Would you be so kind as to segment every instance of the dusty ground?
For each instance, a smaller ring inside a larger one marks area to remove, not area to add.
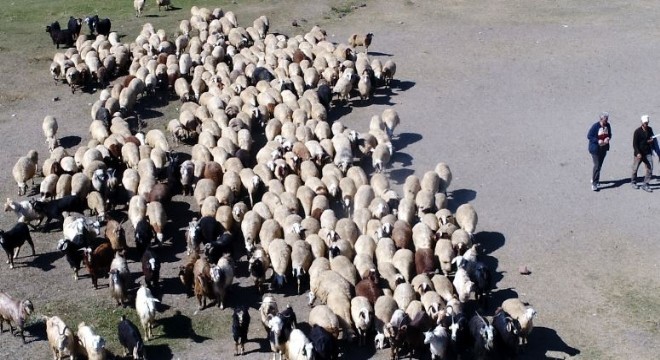
[[[393,57],[397,63],[397,81],[390,96],[382,97],[371,106],[354,106],[340,120],[360,130],[367,129],[369,117],[392,104],[403,118],[393,166],[388,173],[397,182],[412,173],[422,174],[441,160],[450,164],[454,175],[451,208],[470,200],[479,212],[478,240],[484,245],[490,262],[496,266],[498,283],[492,304],[516,294],[537,308],[538,317],[523,358],[655,359],[660,349],[660,281],[658,275],[658,180],[653,180],[654,194],[630,189],[631,137],[641,114],[650,114],[652,127],[660,116],[657,56],[660,46],[656,16],[660,5],[651,1],[464,1],[372,1],[341,18],[327,19],[329,1],[311,2],[300,10],[283,10],[291,1],[263,4],[263,8],[235,9],[240,21],[264,12],[271,17],[273,31],[291,32],[290,18],[318,19],[335,42],[345,42],[350,32],[369,31],[375,34],[370,56]],[[0,163],[6,170],[31,147],[46,153],[40,126],[44,115],[53,114],[60,120],[60,136],[66,136],[71,146],[87,139],[88,106],[97,95],[72,95],[61,86],[55,87],[48,75],[48,61],[32,59],[27,53],[19,62],[0,51],[0,132],[4,134]],[[73,284],[66,261],[55,251],[56,233],[36,234],[37,259],[19,258],[19,269],[0,268],[0,288],[19,297],[30,297],[39,309],[65,309],[73,319],[81,303],[112,307],[107,290],[92,291],[88,278]],[[594,194],[589,185],[591,161],[586,149],[586,131],[602,110],[609,110],[613,133],[612,149],[605,161],[602,180],[609,187]],[[149,350],[159,358],[203,359],[231,357],[232,344],[226,333],[198,336],[171,349],[164,338]],[[181,294],[166,294],[162,302],[170,307],[158,316],[164,319],[155,333],[165,335],[167,326],[185,324],[189,316],[197,334],[206,334],[206,329],[195,328],[196,317],[209,316],[225,322],[230,314],[212,308],[194,316],[194,302]],[[36,328],[27,346],[5,334],[0,336],[0,356],[25,359],[48,358],[47,343]],[[266,358],[264,336],[254,312],[252,330],[258,340],[247,345],[251,360]],[[0,172],[2,195],[14,197],[16,188],[9,171]],[[258,306],[252,289],[237,289],[232,300]],[[303,299],[287,295],[280,303],[290,302],[303,320],[307,311]],[[165,263],[166,283],[173,284],[176,262]],[[8,228],[16,219],[8,212],[1,217],[2,228]],[[345,358],[365,358],[374,352],[349,352]],[[527,265],[533,273],[529,276],[517,275],[519,265]],[[50,47],[48,39],[40,33],[35,39]],[[185,318],[173,318],[174,309],[180,309]],[[172,226],[168,233],[182,239]],[[387,350],[373,356],[386,359]],[[183,202],[177,210],[188,210]]]

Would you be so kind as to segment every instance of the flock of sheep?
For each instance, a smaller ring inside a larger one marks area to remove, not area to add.
[[[98,279],[108,274],[111,294],[117,305],[128,305],[135,280],[131,278],[126,255],[131,254],[142,263],[144,281],[135,294],[135,305],[146,339],[150,340],[158,300],[151,292],[168,293],[158,282],[169,203],[174,195],[192,196],[200,215],[190,220],[182,235],[172,235],[171,242],[186,242],[188,259],[182,260],[179,277],[188,292],[196,297],[200,311],[211,301],[222,308],[233,299],[236,262],[246,261],[253,283],[263,296],[258,313],[274,355],[290,359],[337,359],[340,341],[391,348],[391,358],[397,358],[402,349],[419,358],[421,351],[430,351],[433,358],[470,354],[480,356],[494,353],[514,358],[530,332],[535,311],[518,299],[507,299],[491,318],[483,316],[491,288],[491,269],[479,259],[479,244],[473,242],[478,216],[471,204],[461,204],[453,214],[447,207],[447,192],[453,176],[444,162],[420,176],[406,177],[402,195],[393,190],[385,173],[395,150],[392,142],[400,116],[391,108],[371,118],[368,131],[360,133],[328,118],[329,109],[360,98],[367,101],[382,87],[389,87],[397,69],[392,59],[384,64],[366,54],[374,34],[350,36],[349,45],[331,43],[317,25],[306,34],[293,37],[269,33],[269,18],[261,16],[248,27],[240,27],[234,12],[192,7],[190,18],[180,22],[179,34],[173,39],[147,22],[132,43],[121,43],[116,33],[76,36],[75,46],[55,55],[50,72],[58,82],[62,77],[73,87],[91,82],[103,88],[111,79],[121,76],[91,107],[90,140],[72,153],[58,144],[57,119],[46,115],[42,125],[50,155],[39,170],[36,150],[19,159],[13,170],[19,196],[29,195],[28,182],[43,173],[38,199],[19,201],[8,199],[4,210],[17,213],[18,225],[0,236],[11,266],[23,242],[32,243],[28,225],[45,227],[60,219],[63,233],[58,245],[77,277],[82,261],[96,288]],[[106,358],[105,341],[83,322],[75,334],[58,316],[47,318],[47,333],[54,357],[84,355],[93,360]],[[142,122],[133,115],[136,104],[158,91],[174,93],[181,102],[179,117],[168,122],[166,133],[157,128],[142,133]],[[299,295],[309,288],[309,333],[300,330],[293,307],[280,308],[268,291],[278,292],[294,283]],[[22,331],[27,317],[35,310],[29,300],[18,301],[0,292],[0,327],[5,320]],[[118,324],[118,336],[128,355],[144,358],[144,344],[138,328],[124,317]],[[237,355],[243,354],[251,315],[245,306],[235,306],[232,329]],[[189,159],[172,151],[171,142],[191,145]],[[369,158],[375,172],[370,176],[361,165]],[[128,247],[124,227],[132,233],[135,245]],[[144,1],[135,1],[137,17],[142,12]],[[126,210],[129,226],[124,225],[121,208]]]

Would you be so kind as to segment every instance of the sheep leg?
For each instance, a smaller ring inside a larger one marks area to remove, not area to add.
[[[22,246],[22,245],[15,248],[13,256],[13,258],[17,258],[19,254],[20,250]]]
[[[235,341],[235,347],[234,356],[238,356],[239,354],[238,350],[239,346],[239,342],[237,341]]]

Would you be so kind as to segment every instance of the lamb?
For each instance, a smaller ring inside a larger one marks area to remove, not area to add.
[[[81,322],[78,326],[77,336],[79,340],[79,348],[81,348],[84,355],[90,360],[105,360],[107,355],[106,352],[106,343],[105,339],[95,333],[85,322]]]
[[[26,223],[34,227],[35,226],[30,223],[35,220],[39,220],[36,226],[40,224],[43,218],[43,215],[35,211],[33,207],[32,201],[26,200],[20,202],[14,201],[9,198],[7,198],[5,205],[5,211],[13,211],[18,217],[18,223]]]
[[[147,342],[152,338],[152,330],[155,320],[156,308],[155,310],[156,303],[160,301],[154,297],[149,289],[145,285],[141,285],[137,292],[136,296],[135,305],[143,330],[145,333]]]
[[[98,287],[98,278],[105,275],[109,272],[114,255],[110,243],[102,243],[93,250],[89,247],[83,248],[84,256],[83,260],[92,280],[93,285],[96,290]]]
[[[27,241],[32,250],[32,256],[35,256],[35,250],[28,226],[24,223],[18,223],[9,230],[7,231],[0,230],[0,244],[7,255],[7,262],[10,266],[10,270],[14,268],[14,258],[18,256],[21,246]]]
[[[219,259],[217,265],[210,268],[210,277],[217,304],[220,309],[224,309],[225,300],[226,294],[233,282],[234,274],[234,262],[228,254]]]
[[[324,305],[318,305],[311,310],[309,314],[308,322],[310,326],[318,326],[322,328],[330,334],[331,334],[335,340],[339,337],[339,320],[337,316],[328,306]]]
[[[61,360],[64,355],[68,356],[72,359],[75,359],[76,340],[72,331],[57,315],[46,319],[46,327],[47,335],[50,347],[53,353],[53,360]]]
[[[248,333],[250,321],[250,317],[247,306],[243,305],[235,308],[232,317],[232,333],[235,343],[235,347],[234,356],[244,355],[245,353],[244,345],[248,338]],[[240,353],[239,350],[239,344],[240,346]]]
[[[359,345],[366,346],[366,337],[372,326],[374,310],[370,301],[366,297],[360,296],[355,296],[351,301],[351,316],[357,330],[359,339]]]
[[[37,171],[38,154],[34,151],[32,151],[26,156],[20,157],[12,169],[12,174],[14,179],[17,183],[19,188],[18,193],[19,196],[27,194],[27,181],[31,179],[36,175]],[[32,184],[34,185],[34,180],[32,180]]]
[[[125,315],[122,315],[117,327],[118,339],[125,351],[125,356],[131,354],[132,358],[136,360],[140,359],[144,359],[144,344],[138,328],[130,320],[126,319]]]
[[[533,319],[536,315],[536,310],[526,305],[518,298],[506,299],[502,304],[502,309],[519,323],[520,332],[520,336],[523,345],[527,343],[527,339],[533,328]]]
[[[52,152],[55,148],[59,146],[59,143],[56,136],[58,128],[58,124],[56,118],[49,115],[44,118],[42,125],[42,129],[47,140],[45,141],[49,148],[49,151]]]
[[[12,324],[16,325],[18,332],[22,338],[24,344],[26,343],[24,333],[24,327],[29,316],[34,312],[34,308],[32,302],[26,299],[21,301],[14,298],[3,292],[0,292],[0,333],[4,332],[3,326],[6,321],[9,325],[10,331],[13,335],[14,328]]]
[[[368,53],[368,48],[370,45],[373,37],[373,33],[368,33],[366,34],[353,34],[348,38],[348,42],[351,47],[354,48],[360,46],[364,46],[365,48],[365,53]]]

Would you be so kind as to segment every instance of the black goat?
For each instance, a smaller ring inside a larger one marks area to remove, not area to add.
[[[144,343],[139,331],[135,324],[134,324],[123,315],[118,325],[118,338],[120,343],[125,350],[125,356],[131,354],[133,359],[144,359]]]
[[[90,35],[94,35],[95,32],[98,35],[103,35],[107,36],[110,32],[111,28],[111,21],[107,18],[103,19],[99,19],[98,15],[90,16],[85,18],[84,22],[87,23],[90,31]]]
[[[220,235],[225,231],[222,226],[213,216],[203,216],[199,221],[199,233],[196,237],[200,240],[198,241],[205,244],[217,240]]]
[[[210,263],[213,264],[217,263],[220,258],[224,255],[227,254],[231,256],[232,252],[232,242],[233,236],[229,233],[225,233],[218,236],[217,240],[206,243],[204,247],[204,251],[205,255]]]
[[[59,22],[56,21],[50,25],[46,26],[46,32],[50,34],[52,40],[58,50],[60,44],[64,45],[67,47],[72,47],[74,42],[72,33],[68,29],[62,30],[60,26]]]
[[[85,254],[81,250],[89,245],[86,238],[84,234],[80,234],[75,236],[73,240],[64,239],[60,239],[57,245],[57,249],[63,253],[64,253],[67,261],[74,272],[74,279],[78,281],[78,272],[81,267],[81,263],[83,260]]]
[[[46,217],[46,222],[42,225],[42,230],[44,230],[51,220],[56,219],[63,221],[64,219],[63,212],[74,212],[83,213],[86,204],[76,195],[68,195],[58,199],[48,202],[36,201],[33,206],[36,212]]]
[[[14,269],[14,258],[18,256],[21,246],[27,241],[32,250],[32,256],[35,256],[35,249],[29,230],[28,225],[24,223],[17,223],[14,227],[7,231],[0,230],[0,244],[6,253],[8,258],[8,262],[10,265],[10,269]]]
[[[232,316],[232,332],[235,343],[235,350],[234,355],[244,355],[244,345],[247,340],[248,332],[250,321],[250,316],[247,307],[244,305],[235,308]],[[240,354],[239,351],[239,344],[240,346]]]
[[[147,249],[142,256],[141,260],[144,277],[145,284],[152,290],[158,286],[160,275],[160,261],[151,250]]]
[[[82,26],[82,19],[78,18],[75,18],[72,16],[69,17],[67,28],[72,35],[73,40],[76,40],[80,33]]]
[[[310,340],[313,345],[314,358],[318,360],[331,360],[338,359],[338,351],[337,344],[334,337],[326,330],[322,327],[316,324],[312,328],[309,336]]]
[[[519,337],[520,329],[514,320],[505,312],[501,308],[497,308],[495,312],[495,316],[493,317],[492,324],[495,331],[494,344],[496,350],[506,358],[514,358],[518,355],[519,347]]]
[[[149,222],[148,218],[146,216],[137,223],[135,231],[135,242],[137,254],[138,258],[141,258],[144,253],[149,247],[155,237],[155,233]]]

